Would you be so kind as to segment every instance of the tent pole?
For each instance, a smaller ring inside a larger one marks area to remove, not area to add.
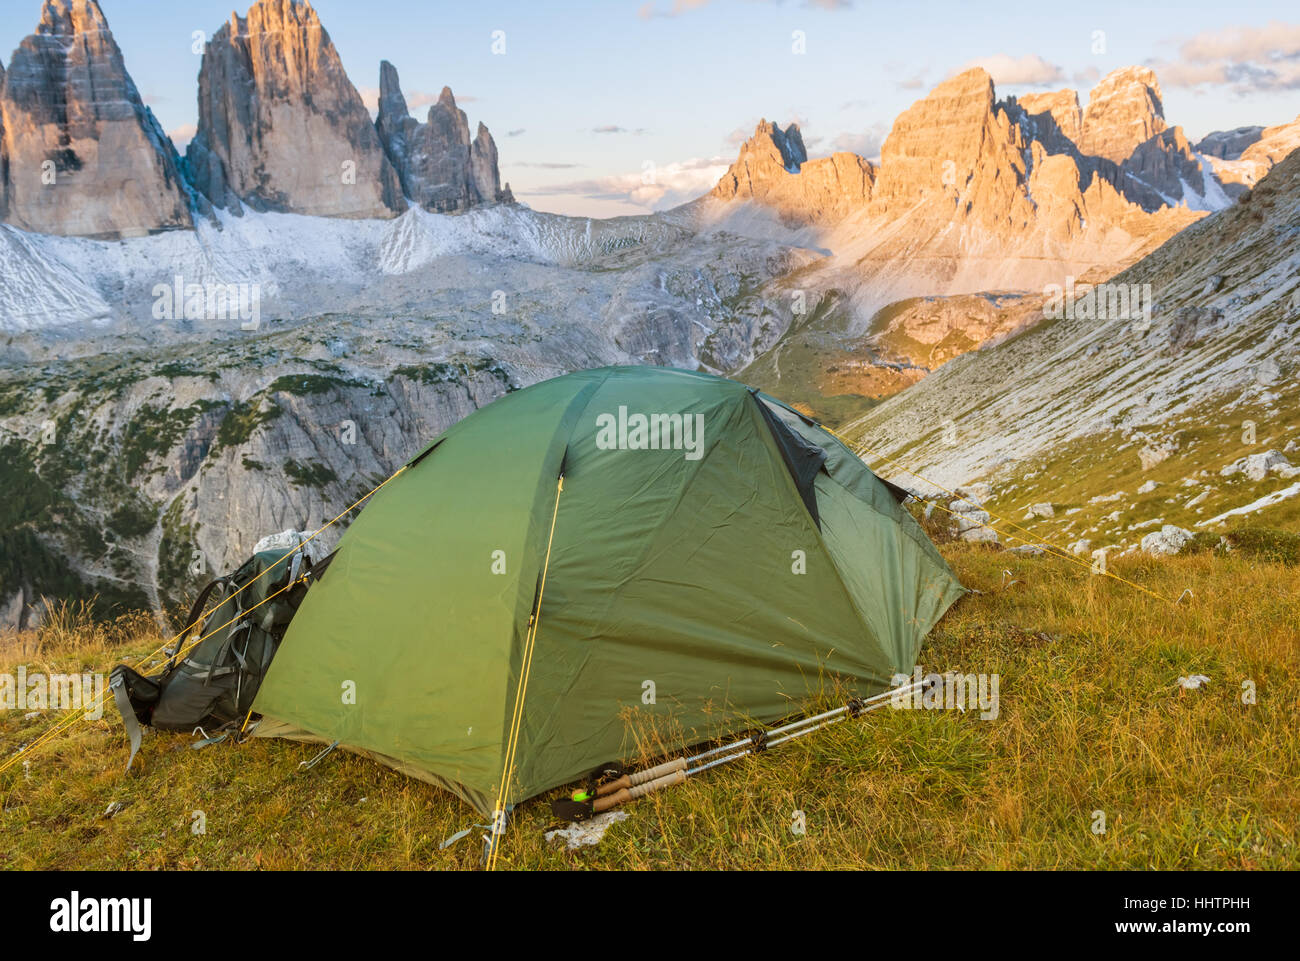
[[[927,676],[862,700],[857,699],[841,707],[824,712],[705,751],[625,775],[614,781],[575,793],[571,800],[553,801],[552,810],[559,816],[577,819],[605,811],[663,788],[682,783],[689,777],[795,739],[840,722],[884,707],[895,698],[930,688],[936,681],[950,674]]]
[[[850,708],[849,704],[819,714],[799,719],[777,728],[764,732],[770,747],[772,735],[780,735],[795,729],[847,713]],[[914,692],[918,688],[923,688],[926,682],[924,678],[865,699],[859,703],[864,707],[883,700]],[[751,735],[729,744],[718,747],[687,758],[685,762],[689,764],[751,745],[755,737]]]

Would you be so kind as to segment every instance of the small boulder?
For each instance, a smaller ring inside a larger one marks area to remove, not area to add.
[[[1091,547],[1091,540],[1085,538],[1074,542],[1069,547],[1070,552],[1076,555],[1086,555]]]
[[[1137,488],[1137,494],[1145,494],[1152,493],[1159,486],[1158,483],[1152,480],[1148,480]]]
[[[975,543],[995,545],[999,545],[999,539],[995,531],[987,527],[978,527],[965,531],[961,536],[961,540],[971,543]]]
[[[1289,478],[1300,472],[1292,466],[1282,451],[1272,450],[1263,453],[1248,455],[1221,469],[1220,476],[1231,477],[1243,473],[1247,479],[1254,482],[1262,481],[1271,473],[1275,473],[1284,478]]]
[[[969,512],[956,513],[953,517],[953,523],[954,533],[960,535],[974,529],[981,529],[986,527],[990,520],[990,513],[983,511],[973,511]]]
[[[1176,438],[1170,437],[1157,442],[1153,442],[1143,447],[1139,452],[1139,457],[1143,471],[1147,471],[1165,461],[1180,449],[1180,444]]]
[[[1029,506],[1026,519],[1043,518],[1051,518],[1055,517],[1055,511],[1054,506],[1050,503],[1040,503]]]
[[[1140,549],[1145,553],[1158,556],[1168,556],[1178,554],[1194,536],[1191,531],[1171,525],[1164,525],[1160,531],[1148,534],[1143,537],[1140,544]]]
[[[977,482],[958,487],[955,492],[960,498],[981,506],[991,498],[991,486],[985,482]]]

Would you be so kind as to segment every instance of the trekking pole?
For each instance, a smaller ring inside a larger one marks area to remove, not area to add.
[[[569,820],[582,820],[662,789],[682,783],[689,777],[750,755],[764,752],[770,748],[840,722],[879,709],[898,697],[912,694],[933,685],[935,677],[917,680],[866,699],[855,698],[841,707],[804,718],[689,756],[672,760],[642,771],[625,773],[612,780],[598,783],[599,778],[622,770],[620,765],[605,765],[595,771],[588,786],[574,793],[571,798],[552,801],[552,811],[556,816]]]

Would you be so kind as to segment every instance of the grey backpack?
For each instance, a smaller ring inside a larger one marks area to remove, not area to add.
[[[187,621],[189,629],[181,636],[160,675],[145,676],[122,664],[112,672],[110,683],[131,742],[129,770],[140,748],[142,724],[168,731],[191,731],[200,726],[207,733],[244,722],[250,715],[253,701],[287,628],[312,582],[322,574],[329,559],[314,567],[306,551],[297,548],[257,553],[231,575],[214,580],[201,591]],[[213,612],[197,624],[206,608],[214,604]]]

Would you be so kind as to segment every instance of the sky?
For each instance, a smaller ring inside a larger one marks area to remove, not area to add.
[[[873,157],[897,114],[953,72],[977,63],[991,70],[1000,96],[1073,87],[1085,94],[1109,70],[1132,64],[1149,64],[1160,78],[1168,122],[1182,125],[1193,142],[1212,130],[1291,121],[1300,115],[1300,9],[1295,2],[1092,2],[1088,4],[959,2],[902,3],[871,0],[564,0],[521,2],[426,0],[313,0],[353,82],[373,108],[381,59],[395,63],[413,113],[421,119],[443,86],[450,86],[473,126],[485,122],[498,144],[502,174],[520,200],[537,209],[584,216],[613,216],[669,207],[708,191],[761,119],[800,123],[811,157],[846,148]],[[99,0],[137,87],[182,152],[197,120],[197,30],[210,35],[231,15],[231,0]],[[0,0],[0,62],[37,26],[42,0]]]

